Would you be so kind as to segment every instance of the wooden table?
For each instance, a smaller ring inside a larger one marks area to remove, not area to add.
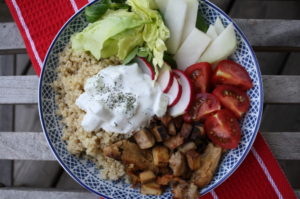
[[[261,19],[234,19],[243,31],[256,51],[274,51],[283,52],[300,51],[300,20]],[[1,167],[1,160],[28,160],[51,161],[55,160],[45,140],[43,133],[29,132],[0,132],[0,169]],[[36,104],[38,99],[38,78],[35,76],[0,76],[0,104],[4,104],[8,105],[15,104]],[[264,75],[263,78],[265,101],[265,106],[269,104],[300,104],[300,76],[268,75]],[[278,160],[300,160],[300,132],[262,132],[264,136]],[[82,191],[69,191],[57,189],[42,189],[10,187],[4,187],[0,189],[0,196],[17,198],[45,198],[49,199],[70,198],[74,199],[85,198],[97,198],[93,194]],[[25,53],[26,49],[15,24],[11,23],[0,23],[0,54],[10,54]],[[228,0],[214,1],[226,11],[233,1]],[[8,169],[7,174],[8,178],[11,178],[11,170]],[[300,190],[295,190],[298,197],[300,197]]]

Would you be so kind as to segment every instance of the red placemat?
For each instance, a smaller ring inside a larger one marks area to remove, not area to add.
[[[279,198],[294,199],[296,197],[290,185],[285,176],[260,133],[259,133],[253,146],[249,154],[241,165],[234,174],[221,185],[211,192],[200,198],[227,199],[239,198],[244,199],[268,199]],[[89,2],[86,0],[26,0],[6,0],[10,10],[25,42],[26,47],[36,72],[39,76],[47,50],[53,39],[64,23],[76,12]]]

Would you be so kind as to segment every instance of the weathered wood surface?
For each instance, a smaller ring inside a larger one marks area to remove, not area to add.
[[[296,50],[300,50],[300,20],[292,20],[270,19],[241,19],[235,18],[234,20],[241,28],[246,35],[252,45],[256,47],[258,46],[263,47],[277,47],[279,51],[280,49],[285,48]],[[1,30],[0,35],[0,53],[6,52],[14,52],[18,51],[25,52],[24,45],[16,27],[14,23],[0,23],[0,30],[2,27],[4,31]]]
[[[84,187],[83,187],[78,183],[68,174],[64,171],[63,172],[58,181],[58,182],[55,187],[59,189],[68,190],[74,189],[79,190],[84,190]]]
[[[267,103],[300,103],[300,76],[263,76],[264,95],[266,104]]]
[[[300,144],[299,146],[300,140],[300,133],[298,132],[265,132],[267,133],[262,133],[262,134],[267,141],[267,142],[270,146],[272,151],[277,159],[286,160],[300,160]]]
[[[211,0],[212,4],[213,3],[226,12],[227,12],[230,7],[230,6],[233,2],[235,0]]]
[[[263,47],[273,47],[277,47],[279,50],[285,48],[300,48],[300,20],[290,20],[268,19],[235,19],[235,20],[239,26],[243,31],[250,42],[252,46],[258,47],[262,46]]]
[[[55,159],[50,150],[42,133],[16,132],[15,133],[9,132],[0,132],[0,159],[31,160],[55,160]],[[293,160],[300,160],[300,132],[292,132],[294,133],[286,132],[280,133],[263,133],[271,148],[275,155],[278,159]]]
[[[0,135],[0,159],[4,159],[27,160],[56,160],[50,151],[50,150],[46,142],[44,135],[41,133],[33,133],[21,132],[23,133],[15,132],[1,132]]]
[[[0,77],[0,104],[28,104],[37,103],[38,97],[38,77],[36,76],[4,76]]]
[[[25,46],[23,40],[15,23],[0,23],[0,54],[19,53],[25,53],[26,51]]]
[[[19,188],[0,188],[0,195],[1,199],[13,199],[11,198],[20,199],[39,199],[43,198],[48,199],[99,199],[99,196],[96,195],[92,193],[85,191],[69,191],[54,189],[39,189]]]
[[[0,104],[28,104],[37,103],[38,97],[37,92],[38,86],[38,78],[35,76],[11,76],[7,77],[0,77]],[[265,97],[265,103],[300,103],[300,76],[273,76],[269,75],[267,76],[263,76],[263,80]]]

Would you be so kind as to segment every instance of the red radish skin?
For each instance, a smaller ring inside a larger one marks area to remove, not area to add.
[[[151,65],[145,58],[142,57],[138,57],[135,59],[137,63],[143,72],[149,75],[152,80],[156,79],[155,78],[155,73],[153,67]]]
[[[180,98],[181,98],[182,92],[182,87],[178,82],[176,77],[174,77],[173,83],[168,93],[167,94],[169,98],[169,107],[171,107],[177,104]]]
[[[160,87],[164,93],[168,93],[172,86],[175,78],[174,77],[173,73],[169,70],[164,70],[166,71],[161,72],[158,77],[157,81]]]
[[[178,79],[178,80],[182,87],[182,94],[178,102],[174,106],[169,109],[169,112],[171,116],[176,117],[185,113],[188,109],[191,103],[193,95],[192,85],[189,79],[184,73],[183,71],[177,70],[173,70],[174,75],[179,78]]]

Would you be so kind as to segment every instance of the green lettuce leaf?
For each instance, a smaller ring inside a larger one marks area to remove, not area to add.
[[[143,38],[146,43],[146,47],[150,49],[153,53],[153,57],[152,62],[155,69],[156,74],[158,74],[158,67],[162,67],[164,62],[163,59],[164,53],[167,49],[165,43],[166,40],[170,37],[170,33],[168,28],[166,27],[160,14],[157,10],[156,4],[155,4],[154,0],[127,0],[127,4],[131,6],[132,11],[138,15],[144,20],[150,22],[146,24],[145,23],[143,33]]]
[[[125,58],[130,51],[137,45],[142,45],[142,28],[147,22],[135,13],[122,9],[114,11],[109,10],[100,20],[90,24],[81,32],[74,35],[71,38],[72,50],[89,51],[96,59],[100,59],[102,57],[108,57],[113,55],[117,55],[121,60]]]

